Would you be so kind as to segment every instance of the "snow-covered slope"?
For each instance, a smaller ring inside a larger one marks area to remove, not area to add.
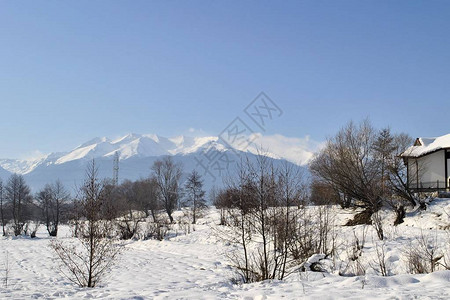
[[[105,137],[98,137],[84,143],[72,150],[67,152],[57,153],[52,153],[38,159],[32,160],[0,159],[0,166],[9,172],[21,174],[27,174],[32,172],[40,166],[58,165],[79,160],[84,160],[108,158],[112,158],[117,151],[121,160],[126,160],[132,158],[137,158],[152,157],[166,155],[187,155],[208,150],[214,150],[222,152],[231,150],[230,146],[225,143],[215,136],[203,137],[196,137],[180,136],[168,138],[153,134],[128,134],[124,136],[116,139],[112,139]],[[257,147],[253,145],[244,150],[240,150],[232,149],[238,152],[249,152],[255,154],[258,152]],[[283,157],[274,153],[269,152],[265,152],[264,155],[276,159],[282,159]]]
[[[79,288],[62,275],[60,265],[49,245],[51,239],[42,225],[35,239],[20,237],[0,237],[0,265],[9,265],[8,284],[0,283],[0,299],[198,299],[383,299],[450,299],[450,270],[442,270],[427,274],[410,274],[405,260],[406,250],[425,233],[436,237],[438,244],[442,244],[444,249],[448,249],[448,230],[443,229],[437,222],[449,224],[449,217],[442,213],[450,210],[448,200],[437,199],[426,211],[409,211],[404,224],[392,227],[393,212],[389,212],[383,219],[386,236],[384,241],[379,241],[372,226],[341,226],[347,217],[354,217],[355,211],[332,207],[330,213],[336,221],[333,231],[336,241],[335,269],[326,272],[290,271],[285,280],[270,280],[248,284],[232,284],[232,279],[238,279],[228,255],[236,246],[220,236],[221,229],[219,211],[212,208],[195,224],[195,230],[186,235],[179,224],[174,225],[174,233],[162,241],[152,240],[130,240],[125,243],[125,249],[102,283],[96,288]],[[341,276],[339,272],[346,267],[347,261],[343,260],[354,237],[359,236],[366,231],[366,238],[359,260],[366,273],[358,276]],[[377,270],[377,246],[384,246],[386,266],[390,276],[381,276]],[[73,241],[69,227],[63,224],[59,230],[57,239],[65,243]],[[183,214],[177,210],[175,217],[180,219]]]
[[[128,134],[119,138],[113,139],[105,137],[98,137],[84,143],[70,151],[50,154],[35,160],[0,159],[0,167],[5,169],[3,176],[0,169],[0,176],[6,178],[12,173],[23,174],[27,182],[35,192],[47,183],[52,182],[58,179],[70,189],[74,188],[82,182],[87,163],[94,158],[99,169],[99,178],[112,178],[114,154],[119,153],[120,162],[119,167],[119,180],[127,179],[134,180],[149,176],[152,163],[162,156],[169,155],[173,156],[175,161],[183,164],[186,174],[195,168],[204,175],[205,185],[207,189],[213,186],[220,186],[222,182],[222,177],[227,175],[227,171],[232,171],[234,162],[240,161],[240,154],[247,154],[251,156],[258,151],[255,147],[250,147],[245,151],[233,149],[217,137],[196,137],[180,136],[168,138],[153,134]],[[232,163],[224,163],[222,171],[218,174],[212,174],[217,167],[207,160],[212,157],[219,158],[226,154],[226,160]],[[268,152],[263,154],[276,161],[280,161],[281,156]]]
[[[12,173],[8,171],[1,167],[0,168],[0,179],[3,179],[1,180],[6,181],[7,179]]]
[[[233,149],[217,137],[198,137],[180,136],[168,138],[153,134],[128,134],[119,138],[113,139],[105,137],[98,137],[88,141],[68,152],[52,153],[35,160],[0,159],[0,172],[0,176],[6,179],[12,173],[23,174],[32,191],[36,191],[47,183],[59,180],[71,190],[80,185],[84,177],[86,165],[91,160],[95,158],[100,178],[112,178],[113,164],[115,153],[119,154],[120,161],[119,166],[119,180],[127,179],[134,180],[149,176],[152,164],[162,156],[169,155],[173,156],[174,160],[183,164],[185,174],[196,168],[204,177],[205,189],[222,185],[222,177],[227,176],[228,171],[232,171],[235,162],[239,161],[242,154],[251,156],[257,152],[256,147],[249,147],[247,151]],[[217,165],[212,166],[212,162],[208,160],[212,157],[219,158],[225,155],[228,162],[222,165],[223,170],[215,173]],[[280,156],[268,152],[263,154],[281,163]]]
[[[221,143],[219,143],[217,137],[192,137],[180,136],[173,138],[168,138],[152,134],[129,134],[117,139],[111,139],[104,137],[98,137],[82,144],[71,151],[60,153],[52,153],[38,159],[29,160],[7,159],[0,159],[0,167],[11,173],[26,174],[31,172],[41,165],[62,164],[72,161],[84,159],[101,158],[113,157],[117,151],[121,160],[125,160],[134,157],[147,157],[167,155],[188,154],[196,152],[204,148],[209,148],[212,146],[223,151],[227,148]]]
[[[120,138],[113,140],[105,137],[101,138],[96,138],[83,144],[71,151],[63,155],[54,161],[55,164],[61,164],[80,159],[88,159],[106,157],[112,157],[118,151],[120,160],[125,160],[134,157],[147,157],[167,155],[188,154],[196,152],[204,148],[208,148],[213,146],[217,149],[224,150],[227,148],[219,142],[217,137],[192,137],[180,136],[171,139],[151,134],[129,134]]]

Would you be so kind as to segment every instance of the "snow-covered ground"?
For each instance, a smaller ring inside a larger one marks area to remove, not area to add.
[[[408,274],[404,257],[404,250],[422,234],[434,234],[443,248],[448,246],[448,231],[450,207],[450,200],[436,199],[425,212],[413,211],[409,213],[404,223],[396,227],[391,226],[394,215],[388,213],[384,216],[387,239],[385,243],[389,272],[394,275],[385,277],[380,276],[368,266],[375,257],[375,243],[379,243],[371,226],[367,228],[366,242],[362,259],[367,268],[366,276],[340,277],[337,271],[329,273],[307,272],[294,272],[285,281],[267,281],[258,283],[235,285],[230,280],[236,276],[229,265],[225,255],[230,246],[217,239],[215,235],[219,214],[213,209],[204,217],[190,234],[183,233],[164,241],[148,240],[128,241],[119,260],[109,273],[107,280],[97,288],[79,288],[70,282],[58,272],[58,262],[48,245],[50,240],[42,225],[36,239],[4,237],[0,237],[0,299],[58,299],[62,298],[77,299],[249,299],[338,299],[346,298],[355,299],[450,299],[450,271],[443,270],[428,274]],[[338,238],[342,256],[354,236],[362,233],[364,227],[339,227]],[[355,213],[334,208],[337,224],[342,224]],[[10,268],[8,288],[3,283],[6,252],[8,253]],[[70,239],[70,229],[63,226],[60,238]]]

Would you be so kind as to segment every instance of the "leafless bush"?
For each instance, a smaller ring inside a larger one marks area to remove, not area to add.
[[[172,225],[170,222],[166,222],[161,218],[156,220],[158,221],[154,222],[150,222],[146,223],[145,238],[146,239],[155,239],[161,241],[166,237]]]
[[[299,264],[303,263],[307,258],[316,253],[320,252],[318,248],[317,232],[315,232],[314,227],[313,216],[306,209],[302,207],[298,215],[298,221],[294,233],[295,242],[290,245],[290,251],[293,259]]]
[[[111,221],[101,219],[101,214],[105,200],[104,184],[100,183],[97,178],[97,170],[93,160],[86,172],[86,179],[84,185],[81,187],[78,204],[80,205],[79,212],[81,219],[77,221],[77,238],[69,241],[63,241],[59,239],[52,240],[50,246],[54,250],[62,265],[61,272],[71,281],[77,284],[81,287],[95,287],[105,276],[113,264],[121,248],[114,238],[114,226]]]
[[[438,242],[437,234],[426,234],[422,231],[419,237],[413,242],[403,251],[405,256],[409,272],[414,274],[429,273],[434,272],[438,268],[440,261],[444,256],[444,254]]]
[[[388,263],[386,257],[386,247],[385,243],[375,243],[376,258],[369,264],[373,270],[374,269],[378,274],[380,274],[383,276],[389,276],[390,274],[388,267]]]
[[[186,235],[191,233],[191,215],[190,217],[191,211],[187,210],[184,210],[183,215],[178,217],[177,221],[180,231],[181,229],[184,233]]]
[[[5,253],[4,270],[2,281],[3,281],[3,285],[5,289],[8,288],[9,281],[11,269],[11,263],[9,257],[9,253],[7,250]]]
[[[333,217],[329,206],[306,207],[303,200],[306,188],[301,172],[290,165],[285,164],[278,168],[274,168],[265,157],[259,156],[252,162],[248,160],[243,162],[238,170],[238,178],[223,191],[219,193],[216,199],[216,206],[223,208],[222,219],[230,226],[222,230],[221,238],[226,240],[234,246],[233,251],[228,251],[227,255],[231,263],[238,271],[243,282],[249,282],[270,279],[283,279],[294,271],[314,254],[333,255],[335,250],[336,235],[333,229]]]
[[[330,206],[325,205],[317,207],[317,216],[318,246],[318,252],[327,255],[333,255],[335,250],[335,244],[336,238],[334,228],[334,215],[331,211]]]
[[[438,262],[441,267],[446,270],[450,270],[450,232],[448,231],[446,231],[446,248],[447,249],[443,250],[443,255],[442,259]]]
[[[62,263],[63,267],[61,271],[66,278],[81,287],[95,287],[105,276],[115,262],[116,257],[120,253],[121,247],[114,239],[106,236],[106,232],[111,232],[110,225],[105,222],[102,224],[96,224],[94,229],[88,224],[82,226],[81,233],[83,237],[76,240],[68,241],[63,241],[56,239],[52,240],[50,245],[55,252]]]
[[[379,211],[378,211],[372,214],[372,224],[376,232],[379,239],[379,240],[383,240],[384,238],[384,234],[382,220],[381,216]]]
[[[119,230],[119,234],[120,238],[124,240],[131,239],[137,234],[140,227],[140,223],[144,221],[144,219],[140,212],[136,211],[132,211],[130,210],[129,212],[120,217],[116,219],[117,226]]]
[[[355,229],[353,232],[354,237],[350,245],[347,246],[347,261],[344,266],[345,267],[338,272],[342,276],[361,276],[366,274],[366,266],[362,261],[362,257],[364,249],[366,239],[367,231],[367,226],[362,226],[361,234],[357,234]]]
[[[412,138],[405,134],[392,134],[389,128],[376,131],[367,120],[357,125],[351,122],[344,127],[332,138],[327,141],[327,145],[319,152],[310,164],[310,168],[317,181],[312,187],[314,195],[321,191],[327,193],[329,199],[335,189],[340,197],[342,206],[347,207],[351,205],[366,209],[355,216],[354,220],[349,221],[347,225],[351,226],[363,224],[372,224],[371,215],[379,210],[385,202],[396,211],[397,217],[395,224],[401,224],[405,215],[404,205],[415,206],[418,201],[417,197],[410,188],[411,184],[403,158],[399,155],[411,145]],[[378,216],[375,216],[374,225],[380,240],[384,239],[381,223],[377,221]],[[322,186],[317,185],[318,181]]]

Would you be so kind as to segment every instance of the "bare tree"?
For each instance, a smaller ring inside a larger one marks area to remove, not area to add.
[[[397,210],[402,210],[405,205],[415,206],[419,200],[411,188],[411,182],[408,182],[407,167],[404,160],[400,155],[405,152],[408,147],[413,143],[413,138],[406,134],[401,133],[394,136],[393,144],[394,148],[390,162],[388,165],[389,179],[389,186],[394,196],[399,200],[389,203],[389,204]],[[422,172],[426,167],[418,164],[417,169],[418,167],[417,173]]]
[[[389,191],[387,191],[388,173],[388,167],[393,157],[394,152],[396,148],[394,142],[394,137],[391,133],[390,128],[384,128],[377,133],[375,139],[373,143],[374,156],[379,162],[380,167],[380,171],[381,189],[382,197],[389,197],[390,195]]]
[[[355,205],[366,208],[370,220],[371,213],[377,210],[381,207],[382,201],[382,191],[380,188],[380,165],[374,150],[375,130],[367,120],[357,126],[351,122],[339,131],[337,135],[333,138],[328,140],[327,144],[314,159],[310,166],[310,168],[313,174],[335,187],[342,194],[350,197],[356,201]]]
[[[242,247],[242,254],[237,251],[227,253],[228,257],[232,262],[234,266],[240,273],[243,283],[258,281],[260,276],[255,272],[251,266],[249,245],[251,241],[250,216],[250,210],[254,205],[249,200],[246,194],[249,191],[244,188],[249,184],[249,176],[248,171],[241,160],[238,166],[238,175],[236,180],[230,180],[227,189],[222,194],[220,205],[231,208],[231,220],[230,224],[234,229],[228,239],[230,242],[238,244]]]
[[[232,230],[229,233],[228,241],[239,244],[239,250],[226,253],[241,276],[243,282],[250,282],[277,278],[282,280],[287,273],[288,262],[294,261],[292,251],[301,243],[296,241],[298,237],[296,233],[297,226],[298,210],[303,188],[301,177],[297,170],[286,164],[282,169],[275,169],[269,158],[259,154],[253,161],[247,158],[238,165],[238,177],[228,185],[227,189],[219,194],[220,206],[232,206],[229,210],[231,220],[228,222]]]
[[[212,201],[215,207],[219,209],[220,215],[220,221],[219,225],[229,225],[229,219],[230,211],[234,210],[235,203],[239,202],[233,199],[236,194],[235,189],[229,187],[215,191],[214,195],[210,195],[213,197]]]
[[[5,212],[4,205],[4,193],[3,186],[3,182],[0,178],[0,220],[2,224],[2,230],[3,236],[6,236],[6,232],[5,228],[6,224]]]
[[[87,169],[85,181],[79,192],[78,198],[79,212],[82,218],[79,224],[77,239],[78,242],[66,242],[56,239],[52,240],[51,246],[63,264],[62,272],[68,279],[82,287],[95,287],[97,283],[101,281],[113,264],[121,248],[114,240],[112,231],[113,227],[111,223],[101,218],[103,205],[105,204],[105,185],[97,179],[97,169],[93,160]]]
[[[191,208],[192,214],[192,224],[196,224],[197,219],[201,213],[206,207],[205,192],[203,189],[203,181],[200,174],[197,171],[193,170],[188,177],[185,186],[186,196],[186,200],[184,204]]]
[[[396,215],[395,225],[402,223],[406,213],[405,208],[406,205],[414,206],[420,202],[416,194],[411,189],[411,182],[408,182],[407,167],[401,155],[412,144],[413,140],[409,135],[403,133],[397,134],[391,134],[390,129],[384,129],[379,132],[375,145],[375,150],[379,159],[381,167],[381,184],[383,201],[395,211]],[[418,168],[417,172],[422,172],[423,168],[422,164],[416,166]]]
[[[30,189],[24,180],[23,176],[17,174],[13,174],[9,179],[6,188],[5,200],[9,203],[11,210],[13,218],[13,227],[15,236],[22,234],[28,216],[29,210],[29,206],[32,200],[30,193]]]
[[[160,197],[158,183],[155,177],[149,177],[151,178],[139,180],[135,184],[137,185],[136,190],[137,188],[137,200],[141,208],[145,213],[147,217],[151,214],[154,222],[158,221],[157,220],[157,211],[161,208],[160,201]]]
[[[163,206],[171,222],[173,222],[173,218],[172,213],[177,208],[178,202],[180,199],[180,181],[182,173],[182,165],[174,162],[170,156],[167,156],[160,160],[155,161],[152,167],[156,181],[157,182]]]
[[[144,213],[139,209],[142,209],[138,200],[139,194],[137,182],[133,182],[126,179],[121,185],[116,188],[117,197],[116,197],[118,213],[117,224],[120,230],[121,239],[131,239],[137,232],[139,228],[139,224],[144,221]]]
[[[324,205],[341,204],[341,207],[345,208],[345,204],[341,202],[341,199],[338,191],[330,184],[326,182],[322,181],[318,178],[313,178],[311,184],[311,189],[310,187],[311,192],[309,200],[310,200],[312,204],[319,205]]]
[[[416,205],[416,197],[408,185],[407,178],[407,169],[400,155],[411,143],[411,138],[405,134],[392,134],[389,128],[376,131],[367,120],[358,125],[351,122],[339,131],[337,135],[328,141],[326,146],[314,159],[310,166],[312,173],[323,182],[338,191],[342,199],[351,199],[353,205],[367,209],[358,215],[348,225],[355,225],[361,222],[370,224],[372,213],[376,212],[384,204],[389,204],[396,212],[398,216],[396,223],[400,223],[405,213],[404,204]]]
[[[39,206],[42,212],[46,227],[48,232],[50,236],[57,236],[59,223],[62,217],[63,210],[64,206],[69,199],[70,195],[68,192],[58,179],[54,184],[48,184],[37,194],[36,198]]]
[[[295,230],[297,225],[298,211],[296,208],[301,200],[302,191],[304,190],[303,173],[292,165],[285,162],[279,170],[278,181],[278,194],[279,192],[277,207],[279,215],[274,217],[274,221],[276,222],[275,227],[277,235],[275,248],[280,254],[280,260],[278,274],[278,279],[282,280],[286,276],[289,259],[289,252],[296,239]]]

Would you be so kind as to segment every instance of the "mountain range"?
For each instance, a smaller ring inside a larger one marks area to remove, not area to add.
[[[0,177],[5,181],[13,173],[22,174],[34,193],[48,183],[53,182],[58,179],[73,193],[83,180],[87,164],[94,158],[98,169],[99,178],[112,178],[115,154],[119,157],[119,181],[126,179],[133,180],[148,177],[151,173],[151,167],[154,161],[169,154],[177,162],[182,163],[185,175],[196,168],[203,177],[206,189],[216,186],[222,186],[223,179],[235,166],[235,162],[239,161],[243,155],[253,157],[257,151],[253,146],[245,150],[233,148],[217,137],[196,137],[180,136],[172,138],[168,138],[152,134],[129,134],[117,139],[101,138],[95,138],[77,147],[71,151],[52,153],[38,159],[30,160],[6,159],[0,159]],[[264,154],[277,163],[285,160],[273,153],[265,152]]]

